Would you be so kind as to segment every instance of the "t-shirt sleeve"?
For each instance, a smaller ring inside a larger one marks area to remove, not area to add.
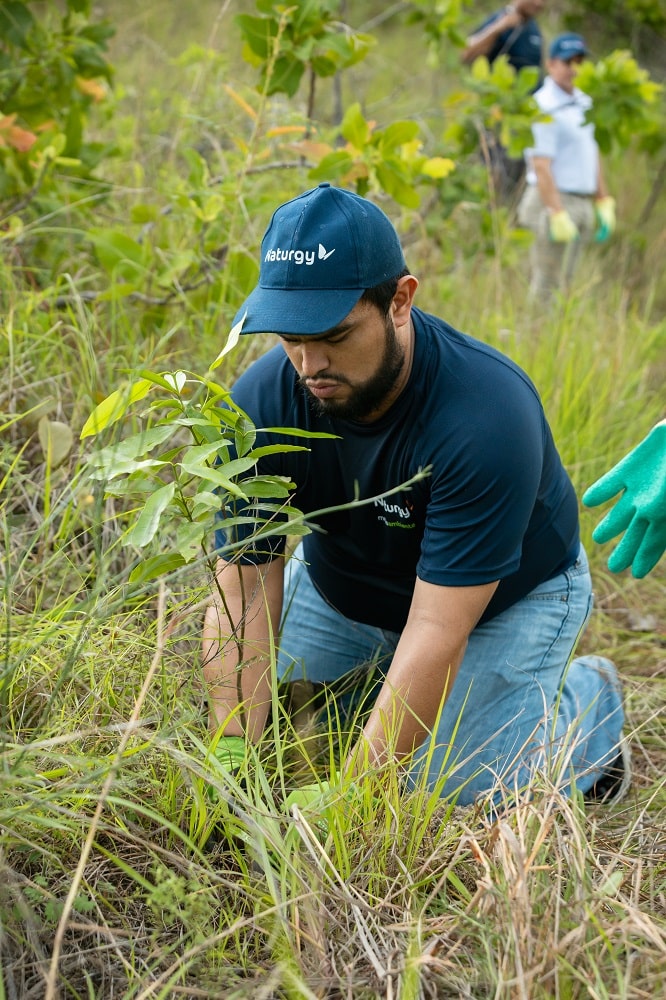
[[[432,487],[417,574],[424,581],[447,586],[473,586],[500,580],[515,572],[520,564],[523,541],[538,495],[545,450],[545,417],[535,394],[524,384],[511,400],[504,399],[492,405],[488,399],[479,402],[474,420],[457,428],[454,441],[443,447],[443,453],[433,465]]]
[[[553,122],[541,122],[533,125],[532,130],[534,138],[534,145],[530,150],[531,156],[542,157],[550,159],[554,158],[556,154],[557,142],[557,125]]]

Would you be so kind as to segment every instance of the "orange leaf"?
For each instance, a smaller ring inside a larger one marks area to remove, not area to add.
[[[228,96],[244,110],[253,120],[257,120],[257,114],[253,108],[234,90],[229,85],[225,84],[224,89]]]
[[[269,129],[266,134],[268,138],[280,135],[297,134],[304,134],[307,130],[306,126],[280,126]]]
[[[86,96],[91,97],[97,104],[106,98],[106,90],[99,81],[92,79],[77,76],[75,81],[78,90]]]
[[[333,147],[326,143],[307,139],[299,142],[289,144],[288,148],[301,155],[309,158],[317,162],[332,151]]]
[[[33,133],[14,124],[16,113],[0,118],[0,145],[7,146],[14,149],[19,152],[27,152],[34,144],[38,139]]]

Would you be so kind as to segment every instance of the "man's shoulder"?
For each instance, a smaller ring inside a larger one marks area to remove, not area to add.
[[[534,92],[533,96],[542,111],[551,111],[556,109],[562,102],[562,97],[567,95],[558,87],[550,76],[546,76],[541,86]]]
[[[513,359],[488,343],[455,328],[442,319],[416,309],[417,332],[421,328],[425,336],[427,352],[435,359],[434,371],[437,378],[468,380],[483,391],[488,387],[496,386],[498,392],[502,392],[506,382],[523,384],[529,394],[538,400],[538,392],[528,375]]]

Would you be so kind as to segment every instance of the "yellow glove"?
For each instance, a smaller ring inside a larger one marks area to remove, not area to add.
[[[578,228],[565,209],[551,213],[549,223],[549,231],[551,240],[560,243],[568,243],[576,240],[579,236]]]
[[[614,197],[606,196],[595,201],[595,211],[598,225],[594,237],[595,241],[600,242],[607,240],[614,231],[616,226],[615,201]]]

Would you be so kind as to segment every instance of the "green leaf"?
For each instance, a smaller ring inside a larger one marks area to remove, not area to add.
[[[418,208],[420,204],[420,197],[413,184],[406,181],[404,177],[387,162],[378,163],[376,170],[378,179],[383,189],[399,204],[412,209]]]
[[[306,446],[281,444],[279,445],[270,445],[261,447],[254,449],[249,453],[248,457],[255,461],[266,455],[273,454],[277,452],[282,453],[298,451],[310,451]]]
[[[282,91],[290,97],[295,96],[306,68],[304,63],[296,60],[290,55],[281,55],[275,62],[272,74],[267,85],[268,96]]]
[[[185,561],[179,553],[171,553],[159,554],[143,561],[130,572],[129,581],[134,584],[143,584],[169,573],[179,568],[185,564]]]
[[[137,472],[141,472],[154,469],[163,468],[165,463],[159,460],[144,459],[136,460],[131,459],[120,461],[110,459],[108,465],[104,464],[104,458],[107,456],[103,456],[99,465],[95,466],[90,473],[90,478],[97,481],[112,480],[120,477],[129,476],[134,476]]]
[[[311,169],[308,173],[308,178],[313,181],[329,180],[338,181],[347,174],[355,163],[349,152],[342,150],[337,150],[323,157],[317,166]]]
[[[163,443],[178,431],[174,423],[153,427],[100,450],[93,455],[90,460],[91,464],[100,467],[112,468],[114,461],[119,463],[139,458],[147,454],[154,448]]]
[[[263,60],[267,60],[272,52],[276,26],[275,22],[263,17],[256,17],[244,14],[240,14],[233,18],[238,26],[245,42],[254,54]]]
[[[43,453],[51,468],[55,468],[61,464],[70,453],[73,443],[73,433],[68,424],[50,419],[44,415],[38,422],[38,436]]]
[[[220,506],[220,499],[218,495],[212,492],[204,490],[193,497],[192,502],[192,512],[195,517],[201,512],[206,510],[213,511],[219,510]]]
[[[205,529],[205,525],[200,523],[187,521],[179,524],[176,533],[176,547],[178,552],[182,557],[185,563],[188,563],[202,555],[202,543]]]
[[[147,255],[146,244],[140,244],[121,230],[92,228],[86,233],[93,244],[100,263],[111,276],[127,281],[136,280],[144,275],[146,268],[146,261]]]
[[[269,427],[259,428],[255,430],[265,433],[271,433],[289,436],[309,438],[333,439],[337,439],[341,436],[327,432],[314,432],[299,428]],[[279,451],[282,446],[277,445],[275,446],[270,446],[273,451]]]
[[[247,500],[247,497],[239,485],[235,483],[218,468],[209,466],[192,464],[191,466],[183,467],[184,471],[188,474],[202,480],[206,485],[211,484],[218,487],[221,487],[229,493],[236,497]]]
[[[360,103],[353,103],[347,110],[340,127],[340,131],[343,137],[355,147],[360,150],[364,148],[370,140],[371,132],[368,124],[362,115]]]
[[[404,144],[410,142],[419,135],[419,126],[417,122],[409,121],[398,121],[387,127],[379,136],[379,146],[382,151],[387,152],[392,151]]]
[[[271,476],[273,477],[255,477],[243,481],[243,489],[249,497],[258,498],[278,499],[288,497],[296,485],[285,477]]]
[[[86,421],[80,434],[80,438],[96,435],[123,417],[133,403],[145,397],[152,387],[152,383],[146,379],[140,379],[125,388],[114,391],[94,409]]]
[[[158,529],[162,515],[173,498],[176,487],[176,483],[168,483],[149,497],[136,523],[124,540],[125,545],[133,545],[139,548],[145,547],[154,537]]]

